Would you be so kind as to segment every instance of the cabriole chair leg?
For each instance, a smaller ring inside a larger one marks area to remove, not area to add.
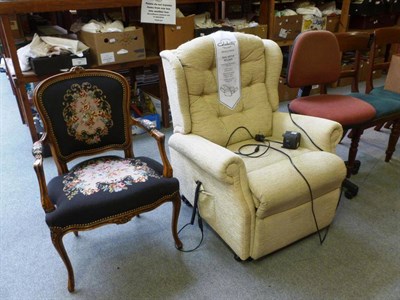
[[[51,238],[54,246],[59,254],[65,265],[67,269],[68,275],[68,291],[70,292],[74,292],[75,286],[73,269],[71,263],[67,254],[62,240],[65,233],[61,230],[53,228],[51,228]]]
[[[175,243],[177,249],[182,249],[183,246],[181,240],[179,239],[178,232],[178,222],[179,214],[181,206],[181,199],[178,193],[177,196],[172,200],[173,204],[172,223],[172,232]]]

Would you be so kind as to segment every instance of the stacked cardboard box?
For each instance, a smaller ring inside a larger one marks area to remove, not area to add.
[[[142,28],[138,28],[132,31],[96,33],[81,31],[79,34],[79,39],[85,44],[90,47],[90,51],[93,62],[97,65],[103,65],[128,62],[132,61],[141,60],[146,58],[143,30]]]

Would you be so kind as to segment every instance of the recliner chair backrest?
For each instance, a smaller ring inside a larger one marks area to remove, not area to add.
[[[174,79],[169,73],[168,66],[164,65],[166,81],[169,91],[171,108],[175,132],[188,133],[194,133],[225,147],[232,132],[240,126],[246,127],[253,135],[260,133],[267,136],[271,133],[272,123],[272,112],[277,110],[279,102],[278,95],[278,83],[282,60],[282,54],[278,46],[272,41],[262,40],[256,36],[237,33],[235,34],[239,44],[240,58],[241,98],[237,105],[232,109],[219,102],[216,61],[213,37],[206,36],[189,41],[173,51],[176,57],[168,51],[161,52],[162,58],[170,61],[176,59],[174,69],[182,69]],[[230,140],[230,144],[251,138],[245,130],[240,130]],[[266,50],[265,43],[270,46],[270,50]],[[177,90],[172,91],[172,86],[177,86]],[[175,93],[177,97],[170,97]]]

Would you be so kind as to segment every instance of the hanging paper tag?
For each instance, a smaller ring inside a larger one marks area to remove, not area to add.
[[[240,58],[238,41],[232,32],[223,31],[219,31],[211,35],[213,37],[216,51],[216,61],[218,85],[219,99],[221,103],[232,109],[236,106],[240,99],[241,94],[240,75]]]

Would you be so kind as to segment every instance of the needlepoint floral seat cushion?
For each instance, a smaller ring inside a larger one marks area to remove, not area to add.
[[[46,221],[49,227],[66,227],[72,225],[86,224],[107,218],[114,218],[137,209],[141,209],[158,201],[162,201],[164,195],[171,195],[179,189],[178,179],[172,178],[163,178],[162,173],[162,167],[158,162],[146,157],[128,158],[122,158],[115,156],[105,156],[81,162],[67,173],[53,178],[48,185],[49,198],[57,206],[56,210],[46,215]]]

